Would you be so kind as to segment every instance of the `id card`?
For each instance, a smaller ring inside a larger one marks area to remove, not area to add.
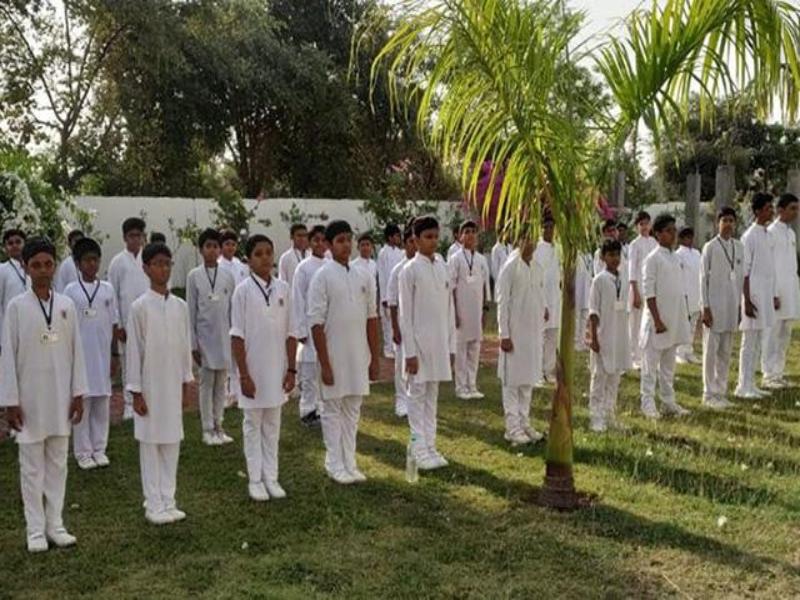
[[[736,281],[736,275],[735,271],[731,271],[729,277],[730,281]]]
[[[97,315],[97,310],[93,308],[89,307],[83,310],[83,316],[87,318],[95,318]]]
[[[211,302],[219,302],[220,298],[219,294],[211,293],[208,296],[208,300]]]
[[[49,331],[49,330],[42,333],[40,339],[42,345],[52,345],[58,343],[59,339],[58,333],[54,331]]]
[[[626,310],[625,309],[625,302],[621,300],[616,300],[614,304],[614,307],[616,311]]]
[[[472,284],[476,282],[477,281],[477,277],[474,275],[468,275],[466,279],[466,280],[468,284]]]

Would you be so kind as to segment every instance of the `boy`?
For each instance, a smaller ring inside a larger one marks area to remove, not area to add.
[[[629,262],[628,275],[630,290],[629,337],[629,344],[632,355],[633,368],[637,370],[641,368],[642,355],[641,350],[642,346],[639,339],[644,307],[644,301],[641,294],[642,290],[640,283],[643,277],[644,262],[651,252],[657,248],[658,243],[651,235],[651,216],[645,211],[641,211],[636,215],[635,224],[638,234],[629,247],[628,258]]]
[[[149,243],[157,243],[166,244],[166,236],[162,232],[152,231],[149,237]]]
[[[700,276],[700,291],[703,310],[703,404],[713,409],[723,409],[732,405],[727,399],[729,368],[734,334],[738,327],[743,286],[744,248],[741,242],[733,238],[735,232],[737,216],[734,209],[727,207],[721,209],[717,217],[718,235],[703,246]]]
[[[756,387],[755,382],[756,363],[760,347],[765,348],[768,330],[774,325],[776,308],[779,304],[776,280],[775,262],[773,254],[773,239],[767,228],[773,217],[773,198],[770,194],[761,192],[754,195],[751,201],[751,206],[755,220],[742,237],[744,248],[744,256],[743,313],[739,327],[743,333],[741,342],[739,375],[735,395],[742,398],[753,399],[769,396],[769,393]]]
[[[27,534],[27,548],[30,553],[48,550],[48,540],[58,547],[73,546],[77,541],[64,527],[62,518],[67,472],[67,453],[71,425],[80,421],[82,414],[82,398],[87,391],[84,360],[75,308],[69,299],[51,290],[55,266],[55,248],[45,238],[32,238],[25,243],[22,257],[31,280],[31,290],[17,296],[9,303],[3,324],[2,343],[3,351],[0,357],[0,406],[7,407],[8,424],[17,432],[16,439],[19,448],[20,478]]]
[[[5,311],[13,298],[24,293],[30,287],[30,279],[26,274],[24,265],[22,261],[22,253],[26,238],[26,234],[18,229],[10,229],[3,232],[3,244],[7,259],[0,267],[0,328],[2,324]]]
[[[125,220],[122,225],[122,230],[125,248],[111,259],[108,271],[108,280],[115,292],[119,318],[118,343],[122,375],[124,405],[123,419],[128,420],[133,418],[133,410],[132,406],[133,398],[127,388],[127,362],[125,357],[127,336],[127,323],[132,303],[148,290],[150,284],[143,268],[141,251],[145,238],[145,223],[141,218],[132,217]]]
[[[484,311],[488,310],[489,284],[489,268],[485,257],[476,251],[478,227],[474,221],[466,221],[461,225],[460,234],[462,249],[455,253],[448,263],[452,286],[457,334],[457,341],[455,361],[455,389],[457,397],[461,399],[481,399],[485,396],[477,388],[477,375],[479,363]]]
[[[67,239],[69,250],[69,255],[62,260],[57,269],[54,284],[55,290],[60,293],[63,293],[67,286],[78,279],[78,271],[75,260],[73,260],[73,252],[76,242],[85,236],[82,231],[76,229],[69,232]]]
[[[351,266],[355,266],[359,268],[365,269],[372,279],[377,280],[377,262],[372,258],[374,247],[372,237],[367,233],[363,233],[358,238],[358,256],[350,262]],[[387,285],[388,287],[388,278]]]
[[[274,249],[271,240],[264,235],[256,234],[247,239],[246,250],[251,276],[236,288],[233,300],[230,333],[233,352],[240,376],[241,391],[238,402],[243,411],[243,443],[249,481],[248,493],[255,502],[286,498],[286,493],[278,482],[278,453],[282,406],[287,400],[287,394],[294,388],[296,371],[295,367],[296,339],[290,336],[290,289],[287,282],[273,278]]]
[[[292,246],[281,255],[278,264],[278,277],[289,285],[291,291],[292,282],[295,271],[300,262],[306,258],[308,249],[308,232],[306,226],[300,223],[291,224],[290,231],[290,239]]]
[[[677,362],[683,364],[700,364],[700,360],[694,355],[693,343],[700,318],[700,286],[699,288],[701,255],[699,251],[693,247],[694,239],[694,230],[690,227],[683,227],[678,234],[679,247],[675,254],[680,259],[683,266],[683,277],[687,302],[687,309],[690,315],[690,333],[691,339],[690,343],[679,347],[677,351]]]
[[[227,229],[220,232],[221,254],[218,261],[219,265],[225,270],[229,271],[233,277],[234,281],[237,286],[250,275],[247,268],[236,255],[238,248],[238,235],[232,230]]]
[[[423,216],[414,221],[414,235],[417,241],[417,255],[405,265],[399,276],[399,319],[408,385],[408,419],[412,435],[417,438],[413,450],[419,469],[430,470],[447,466],[448,462],[438,451],[436,445],[437,410],[439,383],[452,380],[451,362],[456,346],[455,314],[450,280],[444,260],[436,253],[439,237],[439,223],[433,216]]]
[[[673,383],[676,352],[678,346],[690,341],[689,320],[680,259],[673,252],[676,235],[675,218],[668,214],[661,214],[655,220],[653,227],[658,246],[645,258],[642,273],[642,297],[647,308],[643,317],[640,341],[642,352],[641,379],[641,410],[646,417],[657,420],[661,415],[655,404],[656,381],[658,380],[663,412],[680,416],[690,412],[676,403]],[[638,290],[638,286],[631,285],[631,291]]]
[[[497,314],[499,336],[501,340],[497,372],[502,385],[502,398],[505,421],[505,439],[515,445],[531,443],[541,440],[543,436],[530,426],[530,410],[533,388],[538,382],[538,373],[541,367],[541,341],[544,325],[545,302],[543,274],[533,259],[534,242],[526,237],[521,241],[520,248],[512,252],[499,274],[496,286]]]
[[[797,249],[795,232],[792,227],[798,216],[798,198],[790,193],[785,193],[778,198],[778,218],[767,228],[773,240],[773,252],[775,269],[780,275],[776,281],[776,296],[778,300],[776,307],[775,323],[767,336],[766,351],[762,356],[763,387],[771,389],[779,389],[790,385],[784,378],[787,351],[791,340],[792,322],[800,318],[800,283],[798,279]]]
[[[406,227],[403,234],[405,253],[404,259],[394,267],[389,278],[387,295],[392,325],[395,360],[394,369],[395,397],[395,414],[402,419],[408,415],[408,394],[405,373],[405,363],[402,352],[402,332],[398,318],[399,296],[399,276],[404,266],[415,256],[417,249],[413,231],[413,218]]]
[[[617,223],[613,220],[609,219],[604,222],[601,231],[601,236],[600,247],[597,248],[594,255],[592,272],[594,276],[598,275],[604,271],[605,267],[601,257],[601,247],[606,240],[616,240],[618,235]]]
[[[622,244],[617,240],[607,240],[601,249],[601,255],[606,266],[606,270],[594,277],[589,295],[590,363],[591,377],[589,399],[590,425],[591,430],[597,432],[621,428],[616,418],[616,404],[619,385],[622,374],[630,368],[631,358],[628,346],[627,290],[618,270],[621,260]]]
[[[543,339],[542,364],[539,374],[540,378],[538,386],[542,386],[555,381],[557,343],[560,325],[561,305],[561,273],[559,256],[553,243],[554,235],[554,220],[550,214],[544,216],[542,224],[542,238],[539,242],[534,253],[534,259],[543,273],[546,309]]]
[[[626,256],[628,249],[628,227],[626,223],[620,221],[617,225],[617,239],[621,245],[621,254],[623,258]]]
[[[108,466],[110,462],[106,454],[109,428],[109,408],[111,392],[111,347],[118,327],[118,312],[114,289],[109,283],[101,281],[97,276],[101,260],[101,247],[95,240],[83,237],[75,242],[70,261],[77,265],[80,274],[78,279],[67,285],[64,295],[71,299],[76,309],[81,342],[86,366],[87,392],[84,399],[82,420],[73,427],[73,451],[79,467],[84,470]]]
[[[231,360],[230,330],[231,300],[235,287],[234,279],[230,272],[220,267],[218,262],[221,236],[217,230],[209,228],[200,233],[197,243],[204,263],[190,271],[186,283],[186,296],[191,326],[191,341],[194,360],[200,368],[199,395],[199,407],[202,429],[202,440],[205,445],[214,446],[230,443],[234,440],[224,432],[223,426],[228,370]]]
[[[325,236],[331,248],[332,260],[326,262],[315,274],[310,285],[308,297],[308,321],[319,360],[322,385],[322,421],[323,437],[326,449],[325,468],[330,478],[341,485],[366,481],[366,477],[358,468],[356,462],[356,439],[362,399],[369,394],[369,381],[377,379],[379,353],[378,326],[375,282],[365,271],[349,267],[349,262],[352,246],[352,229],[346,221],[336,220],[327,225]]]
[[[320,402],[319,375],[316,352],[311,337],[311,329],[307,319],[309,285],[315,273],[326,261],[325,254],[327,247],[325,236],[325,227],[317,224],[310,232],[310,244],[311,254],[301,262],[295,272],[291,294],[295,336],[299,342],[297,351],[298,375],[300,393],[299,412],[301,422],[308,427],[320,426],[320,418],[319,414]]]
[[[141,478],[145,501],[145,520],[157,526],[185,519],[186,514],[177,508],[175,500],[176,482],[180,443],[183,438],[182,406],[188,383],[192,382],[191,326],[186,303],[168,290],[173,255],[165,244],[147,244],[141,254],[145,272],[150,281],[150,288],[131,305],[127,326],[128,333],[127,364],[128,379],[126,386],[134,398],[134,435],[139,444]]]
[[[460,224],[456,223],[451,227],[452,237],[453,241],[449,247],[447,253],[447,261],[450,261],[453,256],[459,251],[463,248],[460,238]]]
[[[394,224],[388,224],[384,230],[384,238],[386,243],[380,251],[378,257],[377,262],[379,297],[382,309],[380,314],[383,340],[383,352],[385,357],[394,359],[390,313],[386,296],[388,287],[388,281],[391,271],[404,256],[404,250],[400,247],[401,239],[401,232],[398,226]]]
[[[574,343],[577,351],[581,352],[587,350],[586,341],[586,335],[589,313],[589,303],[590,291],[592,280],[593,256],[589,253],[579,253],[577,258],[575,280],[575,315],[576,319]]]
[[[498,236],[497,240],[492,248],[490,256],[490,271],[491,277],[495,286],[498,279],[500,271],[514,248],[512,244],[508,243],[504,233],[502,231]]]

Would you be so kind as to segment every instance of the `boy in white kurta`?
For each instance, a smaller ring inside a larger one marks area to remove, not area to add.
[[[495,286],[499,337],[501,341],[497,372],[502,385],[502,398],[505,422],[505,439],[514,445],[525,444],[541,440],[543,436],[530,426],[530,410],[534,385],[539,382],[537,376],[541,359],[545,306],[544,279],[543,274],[533,259],[534,243],[527,239],[522,241],[520,248],[512,251],[500,272]]]
[[[221,238],[221,254],[218,261],[219,266],[224,270],[228,271],[233,277],[235,286],[237,286],[249,276],[249,268],[241,262],[237,255],[239,240],[237,233],[230,229],[220,230]],[[230,406],[236,403],[239,393],[239,378],[235,363],[232,359],[228,369],[227,400],[227,405]]]
[[[589,398],[590,428],[596,432],[603,432],[609,428],[619,429],[620,425],[616,417],[616,406],[618,390],[621,377],[631,366],[630,351],[628,347],[627,290],[619,274],[622,247],[618,240],[611,240],[604,243],[601,252],[606,269],[593,278],[589,295],[590,361],[591,376]]]
[[[81,420],[82,396],[87,392],[84,360],[75,308],[69,299],[51,290],[55,266],[55,248],[44,238],[32,238],[26,242],[22,257],[32,281],[32,289],[16,297],[9,303],[3,325],[2,342],[3,351],[0,357],[0,407],[6,407],[9,424],[17,432],[16,439],[19,449],[20,479],[27,534],[27,546],[30,553],[48,550],[48,540],[59,547],[74,545],[77,541],[64,527],[62,518],[67,472],[67,452],[71,425]]]
[[[589,298],[591,285],[593,277],[592,273],[593,269],[593,258],[591,253],[579,253],[577,259],[575,281],[575,313],[576,322],[574,343],[575,341],[575,348],[578,352],[587,350],[586,341],[586,336],[589,313]]]
[[[700,291],[699,287],[701,254],[694,246],[694,230],[690,227],[685,227],[680,230],[678,237],[679,246],[675,253],[679,258],[683,266],[683,276],[690,320],[690,328],[691,342],[679,347],[676,354],[677,362],[683,364],[700,364],[701,362],[694,354],[693,344],[701,314]]]
[[[437,411],[439,383],[452,380],[451,359],[456,350],[455,314],[450,279],[445,262],[436,252],[439,238],[439,225],[434,217],[420,217],[414,223],[414,234],[417,241],[417,255],[405,265],[399,276],[399,322],[402,333],[403,352],[408,380],[408,419],[412,437],[416,441],[413,450],[419,469],[426,470],[440,468],[449,464],[436,447]]]
[[[210,446],[216,446],[233,442],[223,428],[228,372],[231,363],[230,334],[231,299],[236,285],[230,272],[220,267],[218,261],[220,253],[220,233],[214,229],[207,229],[200,233],[197,244],[204,263],[189,272],[186,284],[186,299],[190,317],[192,350],[195,361],[200,368],[199,389],[199,410],[201,422],[203,443]]]
[[[285,498],[286,494],[278,480],[278,453],[282,407],[295,384],[296,338],[290,337],[291,305],[289,284],[271,276],[274,254],[272,241],[264,235],[256,234],[248,238],[246,247],[251,276],[237,287],[233,298],[230,334],[235,358],[240,375],[241,391],[238,402],[243,411],[243,443],[249,481],[248,490],[250,497],[256,501]]]
[[[57,269],[54,281],[54,287],[57,292],[62,293],[70,283],[77,281],[79,271],[76,263],[73,257],[73,251],[76,243],[85,236],[83,232],[77,229],[69,232],[67,237],[69,252],[60,263]]]
[[[452,257],[459,251],[463,248],[460,239],[460,224],[454,224],[451,229],[453,241],[449,247],[446,256],[446,260],[449,262]]]
[[[385,244],[379,252],[377,262],[378,288],[381,311],[380,315],[383,341],[383,352],[385,357],[394,359],[392,337],[391,318],[386,297],[389,275],[396,264],[401,261],[405,253],[401,245],[401,230],[396,224],[390,224],[385,227],[384,234]]]
[[[294,273],[297,267],[309,254],[308,247],[308,232],[306,226],[300,223],[294,223],[290,228],[290,235],[291,247],[280,256],[278,264],[278,278],[287,283],[291,291]]]
[[[108,280],[116,294],[117,307],[119,312],[119,325],[118,346],[120,358],[124,402],[123,419],[133,419],[132,396],[127,388],[127,362],[125,354],[127,347],[127,323],[132,303],[149,289],[150,284],[143,268],[141,253],[145,238],[145,222],[137,217],[132,217],[125,220],[122,225],[122,230],[125,248],[111,259],[108,271]]]
[[[0,327],[1,329],[6,309],[13,298],[24,293],[30,286],[30,279],[26,274],[22,258],[22,251],[27,235],[19,229],[9,229],[4,232],[3,237],[4,248],[7,259],[0,267]]]
[[[374,243],[371,236],[366,232],[358,236],[358,256],[350,261],[350,265],[359,268],[364,269],[372,278],[376,280],[377,287],[377,262],[372,258],[374,250]],[[388,279],[387,284],[388,287]]]
[[[476,251],[478,230],[476,222],[467,221],[461,224],[460,235],[462,249],[452,256],[447,264],[452,283],[456,324],[455,387],[456,396],[461,399],[481,399],[485,396],[477,388],[477,378],[480,356],[484,311],[488,310],[490,274],[488,264],[484,256]]]
[[[309,238],[311,254],[301,262],[295,272],[292,289],[292,310],[298,343],[297,350],[298,386],[300,390],[299,411],[301,422],[308,427],[318,427],[320,423],[320,390],[318,361],[311,334],[311,328],[308,322],[308,292],[311,280],[316,272],[326,261],[325,254],[327,247],[325,236],[325,226],[317,225],[310,231]]]
[[[111,392],[111,349],[118,323],[118,312],[115,293],[112,286],[97,277],[101,259],[100,245],[94,239],[82,238],[74,244],[71,259],[80,269],[79,279],[68,284],[64,293],[75,305],[86,366],[87,392],[83,404],[83,415],[81,421],[73,427],[73,451],[79,467],[83,470],[108,466],[110,462],[106,454],[109,429],[109,408]]]
[[[346,221],[332,221],[326,228],[326,238],[331,247],[332,259],[324,264],[313,277],[309,290],[308,319],[319,361],[322,384],[322,421],[323,437],[326,449],[325,467],[329,476],[337,483],[347,484],[365,481],[366,477],[356,466],[356,439],[362,399],[369,394],[369,381],[378,377],[379,348],[375,281],[363,270],[349,267],[349,262],[352,246],[352,230]]]
[[[800,282],[798,278],[797,248],[796,237],[793,227],[798,215],[798,197],[786,192],[777,200],[778,218],[769,226],[768,230],[773,240],[773,253],[776,273],[780,274],[776,281],[776,296],[778,300],[775,317],[775,322],[768,334],[766,347],[762,357],[763,387],[773,389],[780,389],[790,385],[784,378],[786,356],[790,341],[793,321],[800,319]]]
[[[554,236],[554,220],[548,214],[544,219],[542,225],[542,238],[539,242],[534,253],[534,259],[543,273],[546,308],[546,313],[543,336],[542,365],[540,372],[540,386],[555,382],[557,346],[561,319],[561,274],[560,261],[557,250],[553,242]]]
[[[128,321],[127,365],[129,378],[126,385],[134,398],[134,435],[139,444],[141,477],[145,503],[145,517],[151,524],[160,525],[182,520],[187,515],[177,508],[175,498],[176,482],[180,443],[183,438],[182,406],[187,384],[193,381],[191,345],[191,326],[186,303],[166,289],[171,275],[172,255],[168,247],[157,243],[146,246],[141,254],[144,268],[152,286],[132,304]]]
[[[503,266],[514,249],[513,245],[505,241],[506,240],[499,236],[497,241],[492,248],[490,258],[490,269],[492,280],[496,283]]]
[[[756,193],[750,201],[755,220],[742,237],[744,248],[744,275],[742,316],[739,327],[742,332],[738,380],[735,395],[742,398],[753,399],[765,397],[770,393],[756,387],[755,374],[759,354],[766,346],[767,334],[775,322],[775,308],[778,303],[775,264],[773,252],[773,238],[767,229],[774,215],[773,199],[771,195],[766,193]]]
[[[677,347],[690,341],[689,318],[684,287],[681,261],[672,250],[676,237],[675,218],[668,214],[661,214],[655,220],[653,228],[658,245],[645,259],[643,269],[642,294],[647,308],[644,313],[640,342],[642,350],[641,383],[641,407],[643,414],[649,418],[658,419],[661,415],[655,403],[656,381],[659,388],[663,413],[681,416],[690,412],[676,402],[674,388],[674,372]]]
[[[408,387],[405,372],[405,362],[402,351],[402,341],[403,335],[399,319],[399,277],[404,267],[416,254],[416,242],[413,231],[413,223],[409,223],[403,233],[405,252],[405,257],[393,268],[389,278],[387,296],[392,325],[395,359],[394,364],[395,406],[395,414],[403,419],[408,413]]]
[[[741,242],[733,238],[736,228],[736,211],[729,207],[722,208],[717,217],[718,235],[704,245],[702,254],[700,277],[703,330],[703,404],[713,409],[723,409],[732,405],[727,399],[729,368],[734,335],[738,327],[744,275],[744,247]]]
[[[633,368],[638,370],[641,366],[642,356],[641,351],[642,347],[640,337],[642,319],[646,308],[646,304],[642,294],[642,284],[644,273],[644,261],[659,244],[651,235],[651,216],[645,211],[641,211],[636,215],[635,224],[638,234],[629,246],[628,259],[628,268],[627,272],[630,289],[629,326],[629,345],[632,355]]]

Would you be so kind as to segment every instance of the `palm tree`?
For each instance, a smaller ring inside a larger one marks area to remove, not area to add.
[[[392,33],[372,66],[372,86],[387,84],[394,108],[402,112],[413,106],[418,131],[445,165],[460,172],[463,189],[474,191],[485,159],[502,166],[502,184],[498,176],[498,220],[514,227],[518,234],[536,235],[543,210],[553,214],[562,258],[564,287],[556,388],[554,392],[547,449],[545,482],[540,500],[550,506],[570,508],[578,503],[572,473],[573,453],[571,411],[573,397],[575,308],[574,275],[578,251],[590,249],[594,201],[607,178],[608,166],[642,126],[649,128],[656,153],[688,112],[691,95],[698,95],[703,118],[712,119],[714,103],[720,95],[743,91],[766,117],[779,107],[785,119],[796,119],[800,89],[800,8],[775,0],[665,0],[631,13],[625,21],[624,35],[580,43],[584,15],[566,10],[556,0],[402,0],[390,8],[377,9],[364,23],[362,34],[369,37],[375,23],[393,22]],[[586,92],[587,68],[595,72],[610,95],[610,101]]]

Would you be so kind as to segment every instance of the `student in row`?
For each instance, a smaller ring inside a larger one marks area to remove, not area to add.
[[[287,283],[291,289],[294,274],[297,267],[308,254],[308,232],[306,226],[301,223],[296,223],[291,225],[290,230],[290,237],[291,247],[280,256],[278,264],[278,278]]]
[[[694,230],[690,227],[683,227],[678,234],[678,248],[675,253],[682,263],[683,280],[686,294],[687,307],[690,317],[690,329],[691,341],[679,347],[677,353],[677,362],[683,364],[698,364],[702,362],[695,356],[693,345],[701,315],[700,290],[698,283],[700,279],[701,253],[694,246]]]
[[[637,370],[641,368],[643,346],[640,339],[640,335],[643,330],[641,324],[647,307],[642,293],[643,289],[644,265],[646,259],[659,245],[651,234],[651,216],[645,211],[640,211],[637,215],[634,223],[638,234],[629,247],[629,264],[627,273],[630,287],[629,338],[629,344],[632,354],[632,360],[633,368]]]
[[[76,229],[69,232],[67,238],[69,252],[60,263],[57,269],[54,281],[54,287],[57,292],[63,293],[67,286],[78,279],[78,268],[73,257],[73,250],[78,240],[82,239],[84,235],[82,231]]]
[[[539,370],[539,387],[555,382],[556,369],[557,349],[561,319],[561,273],[560,260],[557,249],[554,243],[554,234],[555,222],[552,216],[548,214],[542,220],[542,235],[534,253],[534,259],[543,273],[546,310],[542,346],[542,364]]]
[[[381,310],[380,315],[383,340],[383,353],[386,358],[394,358],[392,340],[391,318],[387,300],[388,280],[392,270],[403,258],[404,251],[401,245],[401,230],[396,224],[388,224],[384,230],[385,245],[380,250],[377,261],[378,287]]]
[[[414,236],[413,218],[406,227],[403,233],[405,256],[392,270],[388,283],[387,298],[392,325],[395,360],[394,365],[395,403],[395,414],[402,419],[408,415],[408,390],[402,346],[403,333],[400,326],[399,311],[399,276],[406,264],[415,257],[417,249],[416,240]]]
[[[2,327],[5,313],[10,303],[15,297],[24,293],[30,286],[30,279],[26,273],[24,262],[22,257],[26,236],[24,232],[18,229],[7,229],[3,235],[3,245],[7,259],[0,267],[0,327]]]
[[[377,287],[377,263],[373,258],[374,246],[374,242],[370,234],[363,233],[358,236],[357,243],[357,249],[358,253],[357,257],[351,260],[350,264],[355,267],[364,269],[369,274],[371,278],[375,279]]]

